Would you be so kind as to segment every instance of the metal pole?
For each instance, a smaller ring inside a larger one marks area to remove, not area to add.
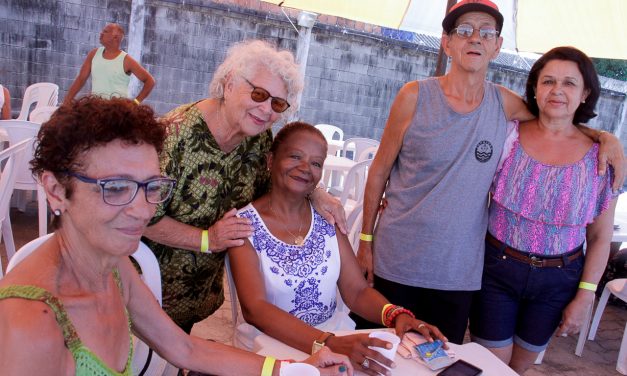
[[[442,76],[445,74],[447,66],[447,61],[448,57],[444,52],[441,44],[439,49],[437,62],[436,66],[436,70],[434,76]],[[445,15],[447,14],[452,6],[457,3],[457,0],[447,0],[447,4],[446,8]]]
[[[128,46],[127,50],[128,54],[141,64],[143,48],[145,23],[145,0],[132,0],[131,7],[131,14],[129,23],[128,40]],[[129,94],[131,98],[134,98],[140,91],[143,84],[132,74],[129,86]]]
[[[299,65],[301,74],[303,78],[305,77],[309,50],[311,39],[312,28],[318,15],[307,11],[302,11],[298,17],[299,34],[298,39],[296,55],[296,61]],[[302,96],[302,91],[297,98],[298,102],[300,103]],[[297,118],[299,112],[293,114],[293,119]]]

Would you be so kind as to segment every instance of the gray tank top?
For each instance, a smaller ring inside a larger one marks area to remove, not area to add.
[[[381,216],[375,232],[374,249],[374,266],[376,275],[387,280],[410,286],[444,290],[478,290],[481,285],[487,215],[488,193],[504,143],[506,130],[506,118],[500,93],[496,85],[486,81],[484,98],[479,106],[470,113],[462,114],[455,112],[449,105],[436,77],[419,81],[419,96],[414,117],[405,134],[400,152],[392,168],[385,194],[389,204]]]

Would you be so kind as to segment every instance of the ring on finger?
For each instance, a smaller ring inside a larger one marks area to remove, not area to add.
[[[365,358],[363,362],[362,361],[361,365],[364,369],[368,369],[369,367],[369,359],[367,358]]]
[[[423,328],[424,327],[425,327],[427,326],[423,323],[422,323],[418,325],[418,328],[419,330]]]

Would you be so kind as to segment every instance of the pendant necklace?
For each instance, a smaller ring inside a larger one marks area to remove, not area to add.
[[[301,217],[299,224],[298,232],[297,235],[291,232],[283,222],[280,222],[285,231],[289,233],[294,239],[293,244],[297,246],[302,246],[304,242],[304,237],[300,235],[303,221]],[[272,212],[276,217],[280,219],[280,217],[273,209],[271,200],[269,200],[269,207]]]

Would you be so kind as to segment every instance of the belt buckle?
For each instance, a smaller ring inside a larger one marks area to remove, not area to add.
[[[530,256],[530,264],[535,267],[542,267],[543,265],[543,260],[542,260],[535,256]]]

